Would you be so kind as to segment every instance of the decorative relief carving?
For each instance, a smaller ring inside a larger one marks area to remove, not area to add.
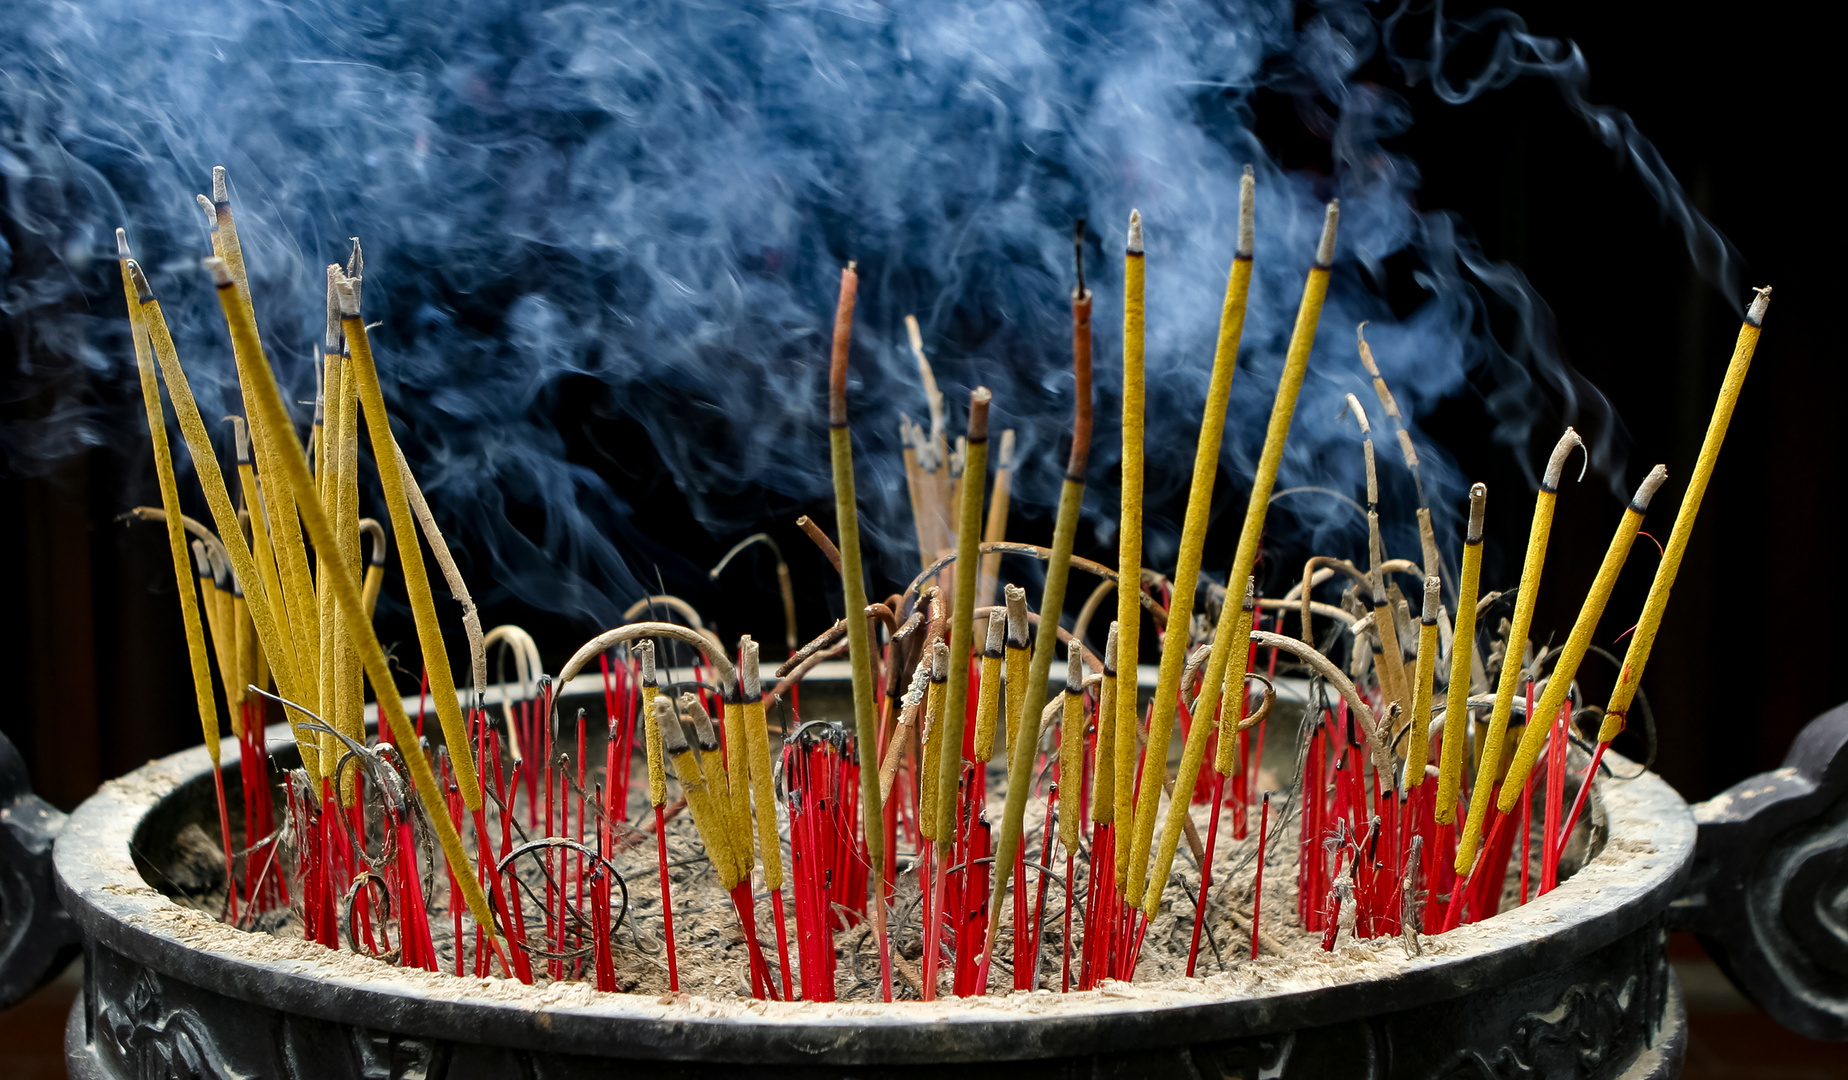
[[[1793,745],[1781,768],[1747,780],[1693,809],[1700,831],[1694,870],[1688,892],[1669,909],[1676,927],[1695,931],[1725,971],[1739,987],[1787,1027],[1817,1039],[1848,1040],[1848,706],[1841,706],[1812,720]]]

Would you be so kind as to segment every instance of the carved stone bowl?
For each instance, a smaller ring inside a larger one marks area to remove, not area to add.
[[[400,972],[365,959],[237,932],[175,903],[150,884],[159,855],[188,824],[216,828],[208,755],[199,746],[109,783],[70,817],[55,848],[56,887],[83,938],[86,987],[69,1020],[67,1046],[72,1076],[88,1078],[199,1077],[347,1078],[590,1077],[910,1077],[923,1075],[1105,1077],[1658,1077],[1678,1073],[1686,1029],[1679,991],[1665,960],[1666,911],[1690,879],[1697,831],[1689,808],[1660,778],[1602,779],[1594,790],[1592,858],[1553,893],[1483,923],[1432,939],[1415,959],[1395,939],[1350,946],[1352,964],[1320,977],[1198,982],[933,1004],[849,1005],[743,1003],[735,999],[664,1004],[653,996],[549,992],[502,983]],[[1620,775],[1635,768],[1608,755]]]

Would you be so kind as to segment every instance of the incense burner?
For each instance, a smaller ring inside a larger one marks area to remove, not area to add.
[[[1670,927],[1695,928],[1739,985],[1789,1026],[1818,1037],[1848,1037],[1848,941],[1841,907],[1848,856],[1848,706],[1814,720],[1782,767],[1691,808],[1653,773],[1626,781],[1602,778],[1594,790],[1594,855],[1551,895],[1426,943],[1424,955],[1408,958],[1394,941],[1352,954],[1354,972],[1237,988],[1203,983],[899,1005],[791,1004],[562,992],[404,971],[312,946],[238,932],[173,903],[152,886],[179,830],[214,815],[209,756],[199,746],[111,782],[64,821],[28,793],[9,745],[6,800],[5,988],[19,997],[79,934],[86,959],[85,991],[70,1015],[66,1041],[73,1077],[592,1077],[619,1066],[650,1075],[912,1076],[945,1065],[1008,1076],[1674,1076],[1679,1070],[1686,1020],[1663,950]],[[69,918],[46,902],[53,881]],[[45,858],[44,841],[56,834],[55,859]]]

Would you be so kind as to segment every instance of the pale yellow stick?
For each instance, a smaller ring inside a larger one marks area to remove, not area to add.
[[[1002,700],[1002,672],[1005,655],[1006,619],[992,614],[988,618],[985,644],[980,671],[980,682],[974,740],[975,761],[984,765],[992,759],[997,722]]]
[[[1169,626],[1190,627],[1229,399],[1248,301],[1255,233],[1255,177],[1249,165],[1242,176],[1238,240],[1227,281],[1215,352],[1198,439],[1168,613]],[[1164,636],[1149,727],[1148,748],[1158,766],[1154,775],[1165,775],[1167,750],[1175,721],[1181,670],[1189,648],[1189,633],[1181,632]],[[1124,626],[1136,626],[1134,589],[1118,589],[1118,621]],[[1140,565],[1119,567],[1119,582],[1136,581]],[[1122,657],[1126,669],[1133,672],[1136,656],[1133,645]],[[1144,812],[1138,807],[1135,830],[1140,834]],[[1125,696],[1134,714],[1135,694]],[[1116,736],[1120,739],[1125,729],[1119,718]],[[1194,730],[1210,732],[1210,715],[1208,726]],[[1118,645],[1133,641],[1134,633]]]
[[[1113,622],[1107,636],[1096,716],[1098,731],[1094,749],[1093,786],[1091,801],[1091,816],[1094,823],[1108,823],[1115,820],[1117,804],[1115,725],[1109,721],[1115,717],[1115,699],[1118,691],[1117,664],[1117,628]]]
[[[284,595],[267,523],[268,510],[262,489],[256,478],[247,425],[243,416],[228,417],[232,425],[240,488],[245,505],[249,508],[249,519],[251,527],[251,545],[263,588],[269,597]],[[272,617],[286,624],[286,608],[271,604]],[[292,632],[280,624],[278,628],[285,640],[293,641]]]
[[[129,267],[129,254],[125,230],[117,229],[119,263],[145,413],[147,418],[158,484],[165,517],[165,530],[180,604],[197,709],[204,740],[215,767],[219,761],[219,721],[199,608],[196,598],[178,492],[151,346]]]
[[[269,523],[271,542],[276,545],[283,595],[271,599],[270,607],[283,609],[275,625],[292,635],[294,646],[290,663],[301,669],[292,700],[317,713],[323,708],[319,695],[319,613],[298,518],[288,509],[296,499],[281,461],[285,451],[300,453],[292,419],[273,431],[258,421],[251,396],[253,358],[234,341],[233,348],[247,419],[251,421],[251,433],[258,471],[270,488],[270,501],[279,509]],[[234,301],[252,327],[256,325],[241,246],[228,193],[228,180],[223,166],[213,169],[212,227],[211,236],[215,255],[225,262],[234,286]],[[266,645],[273,669],[277,663],[276,650]],[[253,332],[252,342],[260,348],[261,337]],[[257,578],[236,570],[247,581]]]
[[[1417,788],[1424,782],[1428,753],[1428,734],[1438,648],[1438,611],[1441,604],[1441,580],[1437,575],[1427,576],[1414,679],[1406,755],[1406,788]]]
[[[213,447],[175,349],[161,309],[140,267],[131,258],[128,263],[143,321],[214,522],[218,530],[218,543],[223,547],[235,571],[244,574],[246,580],[258,580],[255,561],[244,541]],[[293,651],[281,640],[269,598],[253,591],[246,598],[277,683],[284,695],[300,702],[303,696],[294,676]],[[296,735],[304,757],[304,765],[313,771],[316,759],[313,736],[297,728]],[[291,713],[292,723],[301,719]]]
[[[1006,428],[1001,434],[994,484],[990,497],[983,540],[995,544],[1004,541],[1009,511],[1015,447],[1015,430]],[[982,555],[980,562],[980,583],[978,587],[977,606],[993,606],[1002,552],[994,551]]]
[[[455,876],[468,907],[497,955],[504,957],[494,919],[480,885],[475,865],[462,845],[429,760],[397,693],[380,693],[377,700],[412,777],[413,785],[429,816],[449,864],[459,870]],[[289,431],[289,422],[281,391],[261,345],[247,307],[239,303],[229,270],[221,259],[209,259],[207,265],[213,276],[235,349],[249,357],[253,381],[246,387],[258,408],[252,418],[254,430]],[[394,686],[384,653],[366,615],[355,571],[336,555],[326,569],[334,587],[339,613],[358,649],[367,676],[377,688]],[[295,494],[296,510],[318,549],[339,552],[339,543],[323,506],[316,496],[300,447],[290,438],[280,450],[282,488]]]
[[[741,877],[749,875],[756,863],[753,835],[751,805],[752,765],[743,700],[735,679],[726,681],[721,698],[721,721],[725,731],[726,765],[724,778],[730,833],[735,851],[742,860]]]
[[[1274,401],[1236,552],[1227,580],[1240,583],[1251,577],[1271,494],[1307,366],[1328,285],[1338,222],[1338,202],[1327,204],[1324,226],[1306,282]],[[1127,899],[1133,907],[1142,905],[1147,860],[1162,785],[1144,782],[1135,819],[1136,839],[1129,861],[1140,871],[1130,875]],[[1234,642],[1231,634],[1216,635],[1204,674],[1204,687],[1194,711],[1205,718],[1218,715],[1223,679],[1234,644],[1240,650],[1249,648],[1247,641]],[[1192,790],[1182,791],[1177,784],[1173,798],[1184,805],[1191,800]],[[1125,661],[1121,670],[1132,670]]]
[[[1518,803],[1521,792],[1552,726],[1552,720],[1564,703],[1576,673],[1591,644],[1593,636],[1654,495],[1668,475],[1665,466],[1657,465],[1645,478],[1626,509],[1567,640],[1555,662],[1533,714],[1527,718],[1522,739],[1508,767],[1497,809],[1508,814]]]
[[[784,882],[766,715],[759,669],[759,645],[747,634],[741,639],[740,646],[742,652],[741,675],[751,767],[751,784],[760,854],[764,866],[765,886],[772,891],[782,888]]]
[[[1436,795],[1435,820],[1438,824],[1454,824],[1469,722],[1468,702],[1475,637],[1487,486],[1477,482],[1470,488],[1470,508],[1459,577],[1458,599],[1459,607],[1454,633],[1440,762],[1439,784]]]
[[[1141,620],[1140,591],[1144,465],[1145,383],[1144,343],[1145,325],[1145,253],[1140,212],[1132,209],[1124,261],[1124,301],[1121,480],[1117,606],[1118,646],[1121,669],[1130,673],[1132,685],[1139,658]],[[1138,694],[1120,692],[1113,724],[1118,748],[1139,744],[1140,716]],[[1140,893],[1142,873],[1131,873],[1133,847],[1140,846],[1146,860],[1146,843],[1137,845],[1139,831],[1130,820],[1119,822],[1117,873],[1119,887],[1132,878],[1131,889]],[[1157,782],[1166,767],[1167,741],[1156,747],[1152,730],[1147,752],[1155,764],[1150,776]],[[1160,798],[1160,782],[1144,784],[1144,795]]]
[[[1006,757],[1011,762],[1016,732],[1020,730],[1029,674],[1030,644],[1028,629],[1028,614],[1024,588],[1009,584],[1004,589],[1007,613],[1007,628],[1004,663],[1007,690],[1005,703],[1006,727]]]
[[[935,782],[939,770],[942,747],[943,712],[949,674],[949,648],[940,638],[931,642],[927,649],[931,667],[931,679],[926,698],[925,715],[921,730],[922,760],[919,775],[919,829],[925,838],[936,841],[945,839],[938,833],[940,789]]]
[[[939,772],[925,775],[924,781],[937,783],[938,838],[947,841],[941,856],[950,860],[956,832],[968,687],[978,561],[988,443],[987,416],[992,395],[986,387],[977,386],[971,393],[964,453],[965,470],[958,520],[958,558],[951,621],[948,681],[942,717],[944,731],[940,741]]]
[[[1196,712],[1184,749],[1148,879],[1147,889],[1140,904],[1150,918],[1158,910],[1185,825],[1190,824],[1191,795],[1203,765],[1208,736],[1215,730],[1212,713]],[[1231,771],[1239,728],[1241,696],[1250,652],[1249,648],[1233,649],[1224,673],[1225,686],[1213,699],[1222,704],[1216,765],[1224,774]],[[1255,583],[1248,578],[1243,604],[1228,630],[1235,640],[1248,640],[1255,615]],[[1147,772],[1156,762],[1144,761],[1144,783],[1154,774]],[[1203,690],[1195,705],[1207,697]]]
[[[1083,738],[1086,721],[1084,705],[1084,676],[1082,662],[1082,647],[1075,641],[1068,644],[1068,676],[1064,697],[1059,754],[1061,802],[1058,825],[1060,842],[1069,853],[1079,850],[1082,819]]]
[[[749,819],[745,819],[742,833],[738,828],[736,811],[730,800],[731,779],[727,773],[724,756],[714,722],[695,694],[686,691],[679,696],[680,712],[691,720],[700,753],[700,765],[711,806],[710,836],[718,838],[724,856],[730,863],[730,880],[725,882],[727,889],[749,876],[753,860]],[[702,829],[702,836],[709,836],[707,829]]]
[[[325,567],[336,552],[316,550],[319,637],[318,648],[318,698],[322,715],[329,729],[319,733],[321,757],[323,761],[338,762],[341,750],[335,731],[349,734],[344,726],[340,684],[342,623],[337,614],[331,580]],[[324,421],[320,436],[318,471],[314,477],[317,494],[323,506],[333,509],[333,528],[341,528],[338,500],[340,472],[344,457],[340,446],[344,411],[352,411],[354,397],[347,377],[352,368],[349,359],[338,353],[328,353],[325,359],[323,381]],[[343,782],[342,805],[351,805],[352,786]]]
[[[672,699],[663,695],[653,700],[653,727],[662,733],[664,755],[673,762],[675,777],[683,791],[688,807],[710,863],[727,892],[740,881],[723,820],[723,812],[717,807],[704,770],[719,753],[715,739],[709,751],[697,755],[689,744]]]
[[[1755,351],[1771,292],[1770,286],[1756,289],[1757,295],[1747,311],[1700,451],[1638,623],[1627,648],[1618,683],[1612,692],[1599,735],[1600,743],[1608,743],[1621,732],[1655,640],[1706,489],[1716,463]]]
[[[651,640],[644,639],[631,644],[631,650],[638,658],[641,688],[641,714],[643,718],[650,801],[652,806],[659,807],[664,804],[666,796],[665,761],[662,726],[655,708],[655,702],[659,694],[654,644]]]
[[[1514,695],[1524,672],[1522,657],[1529,635],[1540,585],[1560,479],[1571,452],[1584,446],[1578,434],[1569,426],[1552,452],[1538,492],[1506,652],[1491,713],[1488,730],[1471,795],[1468,817],[1458,843],[1454,869],[1459,876],[1471,874],[1502,760],[1501,753],[1509,721]]]
[[[449,748],[462,798],[471,812],[481,807],[482,799],[472,744],[469,740],[434,603],[419,536],[406,493],[402,470],[390,467],[398,456],[366,330],[350,280],[338,283],[343,329],[350,354],[350,370],[355,383],[393,531],[408,599],[411,605],[430,692]],[[374,687],[391,686],[390,681],[374,674]],[[380,692],[381,701],[396,694]]]

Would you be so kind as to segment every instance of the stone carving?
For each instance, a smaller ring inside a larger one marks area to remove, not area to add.
[[[51,851],[67,816],[32,793],[25,765],[10,740],[0,733],[0,1011],[12,1005],[64,968],[77,952],[78,939],[74,925],[55,895]]]
[[[96,1024],[111,1039],[130,1076],[140,1080],[246,1080],[250,1075],[233,1069],[225,1061],[212,1036],[210,1024],[189,1009],[164,1004],[159,978],[144,969],[125,998],[102,1006]]]
[[[1689,891],[1669,909],[1675,927],[1695,931],[1735,984],[1788,1028],[1817,1039],[1848,1040],[1848,704],[1818,716],[1800,733],[1781,768],[1749,779],[1693,809],[1700,835]]]

